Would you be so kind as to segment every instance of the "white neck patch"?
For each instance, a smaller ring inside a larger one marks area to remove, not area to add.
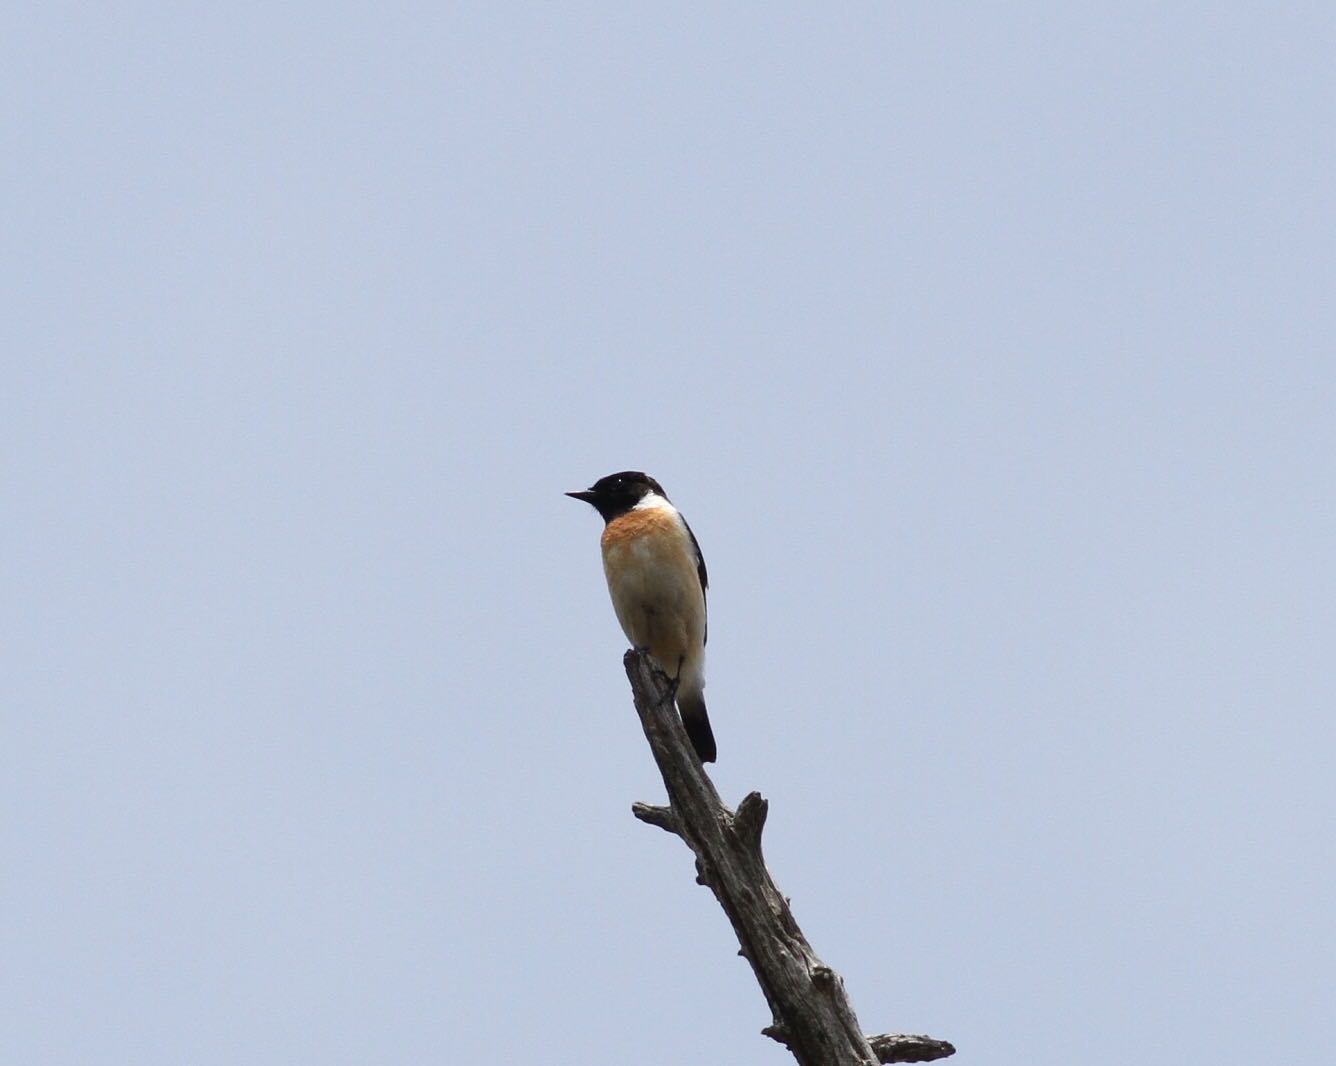
[[[665,510],[676,514],[676,510],[666,498],[651,490],[636,503],[632,510]]]

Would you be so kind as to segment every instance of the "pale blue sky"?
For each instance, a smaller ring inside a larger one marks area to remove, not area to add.
[[[783,1064],[762,998],[682,845],[630,818],[630,802],[662,797],[619,667],[623,643],[601,582],[595,514],[560,494],[627,466],[654,473],[693,523],[712,573],[709,690],[724,796],[760,789],[771,801],[768,860],[817,951],[843,974],[866,1029],[924,1031],[957,1042],[962,1065],[1307,1062],[1336,1042],[1332,728],[1336,563],[1332,185],[1336,20],[1329,5],[618,5],[11,5],[0,18],[0,73],[5,93],[3,312],[3,742],[0,746],[0,1049],[24,1066],[488,1063],[523,1058],[578,1065]]]

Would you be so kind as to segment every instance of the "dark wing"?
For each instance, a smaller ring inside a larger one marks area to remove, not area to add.
[[[698,542],[688,523],[682,518],[683,524],[690,538],[695,554],[698,578],[700,582],[703,598],[706,599],[706,591],[708,587],[708,576],[705,562]],[[708,636],[708,620],[703,637],[703,643],[707,642]]]

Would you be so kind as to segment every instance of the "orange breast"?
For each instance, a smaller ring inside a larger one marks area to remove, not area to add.
[[[605,552],[612,547],[630,542],[648,534],[671,537],[675,541],[681,537],[681,524],[676,514],[670,510],[659,508],[648,508],[643,510],[631,510],[617,517],[607,524],[602,535],[601,544]]]

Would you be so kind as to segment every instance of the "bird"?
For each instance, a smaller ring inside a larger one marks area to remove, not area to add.
[[[633,648],[648,652],[655,665],[673,682],[677,707],[689,739],[702,763],[716,761],[717,752],[704,698],[704,653],[707,635],[706,591],[708,586],[706,566],[698,543],[687,522],[670,501],[659,482],[641,471],[622,471],[599,479],[590,488],[565,494],[593,505],[605,522],[601,546],[605,574],[616,617]]]

